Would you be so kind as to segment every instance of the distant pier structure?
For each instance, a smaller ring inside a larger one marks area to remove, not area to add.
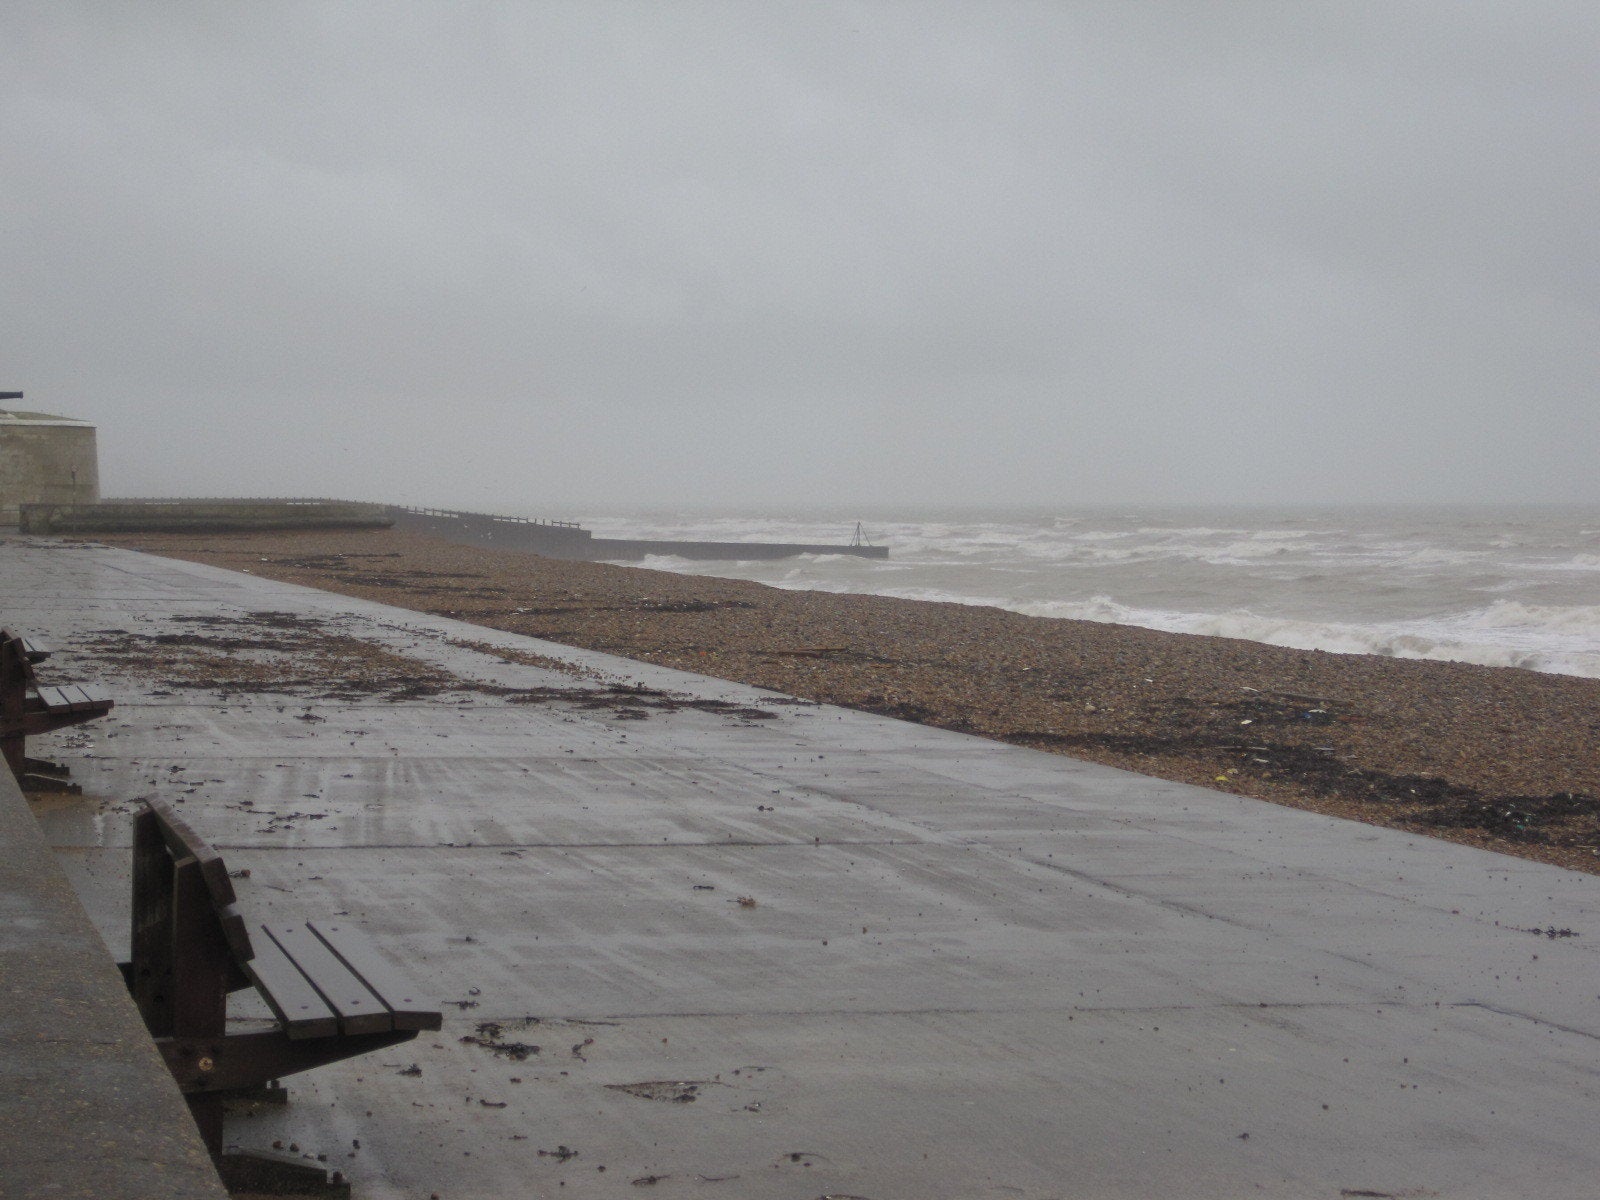
[[[17,524],[22,503],[95,504],[99,498],[98,462],[95,425],[82,420],[13,407],[24,398],[23,392],[0,392],[0,525]]]
[[[407,529],[459,543],[527,551],[558,558],[591,561],[625,561],[642,559],[650,555],[665,555],[702,560],[770,560],[806,554],[846,555],[875,559],[888,559],[889,547],[868,545],[857,526],[857,536],[848,544],[815,544],[598,538],[575,522],[550,521],[439,509],[390,506],[389,513],[396,528]]]

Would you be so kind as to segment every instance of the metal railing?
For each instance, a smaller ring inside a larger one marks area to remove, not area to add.
[[[393,511],[403,512],[424,516],[431,516],[458,519],[468,518],[518,524],[530,524],[550,527],[578,529],[582,526],[575,522],[500,515],[423,507],[399,505],[390,505]]]
[[[560,528],[583,528],[578,522],[492,514],[410,505],[400,505],[322,497],[126,497],[104,498],[102,504],[207,504],[211,503],[305,505],[320,504],[360,505],[419,515],[458,519],[467,518],[519,524],[528,524]]]
[[[386,508],[391,506],[370,502],[321,497],[189,497],[105,497],[98,503],[109,504],[271,504],[291,505],[334,504]]]

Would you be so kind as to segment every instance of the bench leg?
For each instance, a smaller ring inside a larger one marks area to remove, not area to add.
[[[288,1105],[288,1089],[275,1079],[259,1086],[233,1090],[226,1094],[226,1102],[230,1112],[242,1110],[250,1110],[260,1107],[283,1107]]]
[[[4,758],[5,764],[20,784],[27,771],[27,758],[25,750],[25,738],[21,733],[0,735],[0,755]]]
[[[62,764],[32,757],[25,757],[24,773],[19,782],[25,793],[48,793],[82,795],[82,787],[71,781],[69,768]]]
[[[230,1191],[321,1196],[334,1200],[350,1196],[349,1185],[337,1171],[331,1175],[313,1164],[264,1153],[223,1153],[223,1116],[227,1099],[258,1089],[271,1080],[407,1041],[418,1036],[415,1030],[295,1040],[279,1029],[251,1034],[237,1034],[211,1039],[170,1037],[156,1038],[156,1044],[185,1097],[204,1142]]]
[[[170,874],[170,893],[158,886],[147,911],[138,911],[141,887],[153,883],[148,872],[140,870],[141,852],[152,853],[151,837],[160,837],[152,822],[135,828],[135,869],[134,992],[158,1046],[166,1034],[217,1042],[225,1041],[228,951],[197,861],[190,857],[175,863]],[[203,1141],[214,1162],[220,1162],[223,1149],[223,1100],[208,1090],[183,1090]]]
[[[186,1100],[203,1142],[214,1163],[220,1161],[224,1146],[224,1104],[221,1095],[201,1093],[185,1096]]]
[[[236,1152],[223,1155],[217,1165],[225,1187],[231,1193],[241,1192],[262,1195],[314,1196],[327,1200],[346,1200],[351,1194],[350,1186],[339,1171],[329,1171],[313,1163],[283,1155],[263,1152]]]
[[[0,755],[19,782],[26,770],[25,738],[24,727],[26,716],[26,689],[25,660],[15,638],[0,639],[0,731]]]

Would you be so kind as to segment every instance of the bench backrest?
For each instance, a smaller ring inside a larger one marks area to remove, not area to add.
[[[237,896],[220,853],[202,837],[165,801],[150,798],[146,807],[174,868],[188,858],[193,860],[234,958],[242,963],[254,957],[247,926],[237,907]],[[139,850],[136,844],[136,871]]]
[[[150,1032],[159,1038],[181,1032],[186,1036],[219,1037],[225,1034],[226,994],[251,984],[243,965],[255,954],[220,856],[163,802],[153,799],[134,821],[130,955],[126,980]]]
[[[24,689],[37,686],[37,678],[34,668],[35,663],[49,657],[51,652],[41,644],[7,630],[0,629],[0,665],[0,670],[11,687],[17,686],[10,678],[14,675]]]
[[[26,758],[23,742],[23,733],[28,691],[35,678],[23,639],[5,630],[0,630],[0,749],[4,750],[5,763],[20,780],[25,770]]]
[[[32,662],[27,654],[23,639],[6,630],[0,630],[0,688],[8,698],[15,697],[15,702],[20,703],[21,696],[35,680]]]

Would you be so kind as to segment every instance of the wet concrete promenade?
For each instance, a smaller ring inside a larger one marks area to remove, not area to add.
[[[443,1034],[290,1079],[291,1105],[232,1121],[229,1139],[246,1146],[292,1145],[349,1174],[359,1197],[969,1198],[1578,1197],[1600,1188],[1600,879],[864,714],[789,702],[771,693],[188,563],[14,538],[0,542],[0,615],[59,647],[52,673],[99,679],[118,697],[111,719],[39,740],[36,750],[70,763],[87,794],[35,805],[42,826],[114,951],[126,944],[128,801],[160,794],[224,851],[248,916],[345,916],[396,956],[446,1006]],[[311,668],[320,648],[356,644],[451,686],[401,699],[337,686]],[[266,663],[276,682],[205,681],[197,653]],[[306,648],[301,664],[266,646],[288,629]],[[227,635],[240,647],[209,652],[203,641]],[[630,702],[618,684],[655,688]]]

